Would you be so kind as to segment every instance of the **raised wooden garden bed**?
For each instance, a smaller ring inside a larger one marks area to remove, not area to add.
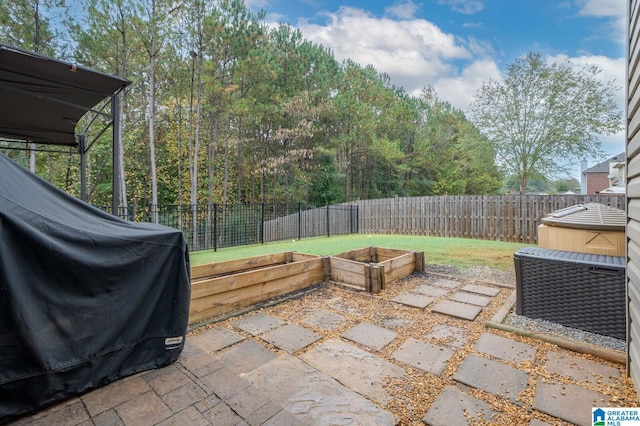
[[[198,324],[210,319],[239,311],[246,307],[302,289],[329,279],[351,285],[357,286],[368,292],[378,293],[390,283],[418,271],[424,271],[424,253],[373,247],[368,247],[328,257],[322,257],[294,252],[288,252],[195,266],[191,268],[192,291],[189,318],[189,325]]]
[[[368,247],[334,255],[330,257],[330,274],[331,280],[357,286],[369,292],[378,293],[392,282],[405,277],[416,271],[424,271],[424,253],[411,251],[376,247]]]
[[[328,258],[293,252],[287,252],[262,256],[195,266],[191,268],[192,291],[189,318],[189,325],[197,324],[211,318],[215,318],[270,299],[307,287],[325,280],[328,266]]]

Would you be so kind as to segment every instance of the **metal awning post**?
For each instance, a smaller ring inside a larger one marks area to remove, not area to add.
[[[85,134],[78,135],[78,149],[80,157],[80,179],[81,183],[80,196],[82,201],[87,201],[86,184],[86,143]]]
[[[120,199],[120,187],[119,183],[120,159],[119,154],[121,147],[120,134],[119,105],[116,94],[111,97],[111,108],[113,127],[113,160],[112,183],[112,214],[117,216]]]

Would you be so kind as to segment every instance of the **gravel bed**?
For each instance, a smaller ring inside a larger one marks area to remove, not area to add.
[[[504,319],[503,324],[526,330],[535,332],[552,334],[570,340],[587,343],[606,348],[621,351],[626,351],[626,341],[612,337],[589,332],[582,330],[568,327],[545,320],[532,318],[515,314],[512,312]]]
[[[583,342],[610,349],[621,351],[626,351],[626,341],[612,337],[593,333],[578,329],[567,327],[559,324],[544,320],[518,315],[513,310],[504,319],[503,324],[533,332],[551,334],[563,338],[579,342]],[[465,269],[459,269],[450,265],[426,265],[426,272],[466,277],[465,278],[491,282],[515,285],[515,272],[500,271],[486,267],[476,267]]]

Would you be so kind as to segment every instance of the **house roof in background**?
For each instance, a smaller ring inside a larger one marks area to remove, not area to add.
[[[626,161],[626,154],[623,152],[591,167],[584,170],[582,174],[591,173],[609,173],[610,171],[609,166],[610,162],[621,162]]]
[[[0,138],[25,142],[66,146],[78,146],[74,129],[82,116],[101,101],[129,85],[131,81],[65,62],[7,45],[0,44]]]

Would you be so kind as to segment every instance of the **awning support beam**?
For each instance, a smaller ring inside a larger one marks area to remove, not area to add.
[[[119,154],[121,147],[120,133],[119,104],[117,94],[111,96],[111,108],[113,128],[112,136],[113,136],[113,154],[112,189],[112,214],[116,216],[118,215],[118,209],[120,201],[120,190],[119,179],[124,178],[120,176],[120,158]]]

